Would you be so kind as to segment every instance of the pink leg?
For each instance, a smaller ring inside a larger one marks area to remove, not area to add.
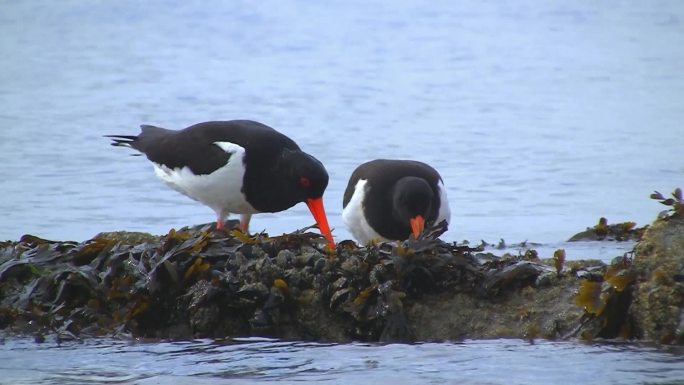
[[[228,215],[227,213],[219,212],[217,212],[216,227],[217,230],[223,230],[225,227],[225,222],[226,218]]]
[[[251,221],[251,214],[241,214],[240,219],[240,230],[245,233],[248,233],[249,225],[250,219]]]

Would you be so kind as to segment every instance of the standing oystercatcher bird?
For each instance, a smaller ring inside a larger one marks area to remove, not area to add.
[[[216,213],[217,229],[222,229],[229,213],[241,214],[240,229],[247,232],[252,213],[284,211],[300,202],[306,202],[322,233],[334,248],[334,243],[323,205],[322,196],[328,184],[328,175],[322,163],[312,156],[302,151],[294,141],[269,126],[250,120],[200,122],[183,130],[173,130],[147,125],[141,125],[142,132],[138,136],[106,135],[114,140],[112,145],[132,148],[143,154],[153,163],[156,175],[169,186],[183,194],[208,206]]]
[[[352,173],[343,197],[343,221],[358,242],[365,245],[370,241],[405,240],[412,234],[416,239],[423,230],[426,223],[439,223],[444,220],[448,223],[450,219],[450,209],[442,180],[438,172],[430,166],[419,161],[378,159],[362,164]]]

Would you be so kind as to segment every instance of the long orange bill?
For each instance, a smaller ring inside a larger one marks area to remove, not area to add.
[[[420,215],[416,215],[416,216],[410,219],[410,223],[414,239],[418,239],[419,235],[423,232],[424,228],[424,218]]]
[[[323,203],[322,196],[321,198],[307,199],[306,203],[313,216],[316,221],[321,232],[329,242],[329,246],[334,250],[336,246],[330,230],[324,208]]]

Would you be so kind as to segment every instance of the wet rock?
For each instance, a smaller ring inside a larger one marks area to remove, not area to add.
[[[285,249],[280,251],[279,251],[275,259],[278,266],[282,268],[286,268],[290,266],[292,264],[295,259],[295,257],[294,253],[290,250]]]
[[[335,251],[325,249],[325,240],[318,234],[301,232],[275,237],[259,234],[252,236],[233,231],[215,231],[209,226],[199,226],[156,237],[138,233],[107,233],[82,243],[52,241],[25,235],[17,242],[0,242],[0,327],[6,331],[64,338],[80,338],[99,335],[129,335],[137,337],[184,338],[260,335],[271,337],[328,341],[417,341],[468,338],[516,337],[523,338],[636,338],[642,329],[675,330],[669,333],[643,332],[649,338],[679,341],[682,309],[676,301],[684,273],[684,265],[672,254],[682,256],[676,230],[668,230],[642,245],[633,264],[630,256],[618,258],[609,265],[593,261],[565,261],[561,249],[552,260],[541,261],[532,249],[522,255],[499,256],[483,252],[482,247],[446,243],[427,235],[401,243],[395,242],[360,247],[351,241],[341,241]],[[439,228],[426,234],[439,234]]]
[[[114,232],[102,232],[97,234],[93,239],[111,240],[119,243],[131,245],[135,245],[142,244],[148,242],[153,243],[158,241],[159,237],[148,233],[140,232],[135,232],[118,231]]]
[[[506,267],[489,270],[486,274],[485,280],[481,286],[482,294],[487,295],[491,295],[491,293],[497,293],[502,291],[529,285],[536,281],[537,277],[546,270],[544,266],[539,264],[527,261],[516,261]]]
[[[565,278],[554,286],[546,288],[536,288],[528,286],[523,289],[504,293],[501,297],[487,298],[479,298],[456,288],[416,300],[408,298],[404,303],[407,319],[411,325],[415,325],[415,339],[421,341],[458,340],[469,338],[527,338],[530,330],[539,330],[538,338],[559,339],[569,335],[582,319],[585,311],[574,305],[576,282]]]
[[[634,266],[638,271],[642,279],[638,284],[633,307],[630,311],[637,321],[638,325],[642,330],[645,338],[666,343],[684,343],[684,282],[679,278],[684,268],[684,218],[680,216],[673,216],[668,219],[658,220],[647,230],[642,241],[635,249]]]
[[[548,287],[552,286],[558,282],[558,274],[555,272],[548,271],[542,273],[538,275],[533,286],[541,288]]]
[[[185,296],[188,302],[187,306],[189,315],[189,326],[194,334],[210,335],[215,328],[220,318],[221,312],[218,303],[215,299],[221,295],[221,291],[215,286],[208,281],[200,280],[190,287]]]
[[[238,296],[245,299],[245,300],[257,302],[260,301],[264,301],[267,297],[269,293],[269,289],[261,282],[254,283],[249,283],[242,286],[237,293]]]
[[[318,258],[316,259],[315,259],[313,272],[317,274],[319,274],[325,271],[328,267],[328,261],[324,258]]]
[[[615,224],[609,224],[606,218],[602,217],[599,220],[598,224],[581,232],[574,235],[568,239],[568,242],[584,241],[615,241],[640,240],[647,227],[636,227],[636,223],[632,222],[626,222]]]

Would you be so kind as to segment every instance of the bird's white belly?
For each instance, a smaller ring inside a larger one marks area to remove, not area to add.
[[[243,177],[245,169],[243,161],[244,148],[233,144],[229,152],[225,147],[229,144],[225,144],[222,148],[231,154],[229,161],[226,165],[216,170],[212,174],[196,175],[187,167],[171,169],[163,165],[154,163],[155,172],[157,176],[169,186],[179,192],[210,207],[218,214],[227,215],[228,213],[249,214],[259,212],[247,202],[244,194],[241,190]]]
[[[438,224],[444,220],[448,223],[446,224],[450,223],[451,214],[448,200],[445,188],[441,180],[438,184],[439,189],[440,199],[440,206],[437,218],[434,224]]]
[[[361,244],[364,245],[368,244],[371,240],[378,241],[387,241],[389,240],[379,235],[370,225],[366,219],[364,214],[363,203],[365,195],[365,185],[367,184],[367,180],[360,179],[356,185],[352,197],[343,211],[342,218],[345,225],[350,231],[355,239]]]

